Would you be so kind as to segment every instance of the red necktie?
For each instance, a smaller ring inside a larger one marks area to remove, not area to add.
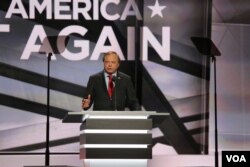
[[[108,86],[108,92],[110,99],[112,97],[113,89],[113,85],[114,87],[112,79],[112,75],[107,76],[109,77]]]

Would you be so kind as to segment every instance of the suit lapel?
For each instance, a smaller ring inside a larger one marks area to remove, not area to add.
[[[101,79],[101,83],[103,84],[101,84],[104,91],[102,92],[107,93],[105,94],[109,97],[106,83],[105,78],[104,71],[100,74],[101,76],[100,75]]]
[[[119,89],[120,89],[121,83],[121,74],[120,76],[119,72],[117,72],[116,81],[115,80],[116,84],[115,82],[115,87],[114,91],[116,91],[116,94]]]

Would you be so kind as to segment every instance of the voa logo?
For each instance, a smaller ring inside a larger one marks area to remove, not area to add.
[[[238,163],[245,162],[246,163],[247,162],[245,156],[243,155],[226,155],[227,162],[236,162],[234,163],[240,162]]]

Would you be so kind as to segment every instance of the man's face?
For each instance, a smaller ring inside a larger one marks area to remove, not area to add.
[[[117,71],[118,68],[120,64],[118,60],[118,59],[117,55],[113,54],[109,54],[111,55],[107,55],[104,60],[104,69],[107,73],[111,74]]]

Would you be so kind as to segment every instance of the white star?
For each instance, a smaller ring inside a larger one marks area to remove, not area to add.
[[[151,18],[155,16],[156,15],[158,15],[163,18],[162,11],[162,10],[166,8],[166,6],[160,6],[158,0],[156,0],[154,6],[146,6],[152,10]]]

